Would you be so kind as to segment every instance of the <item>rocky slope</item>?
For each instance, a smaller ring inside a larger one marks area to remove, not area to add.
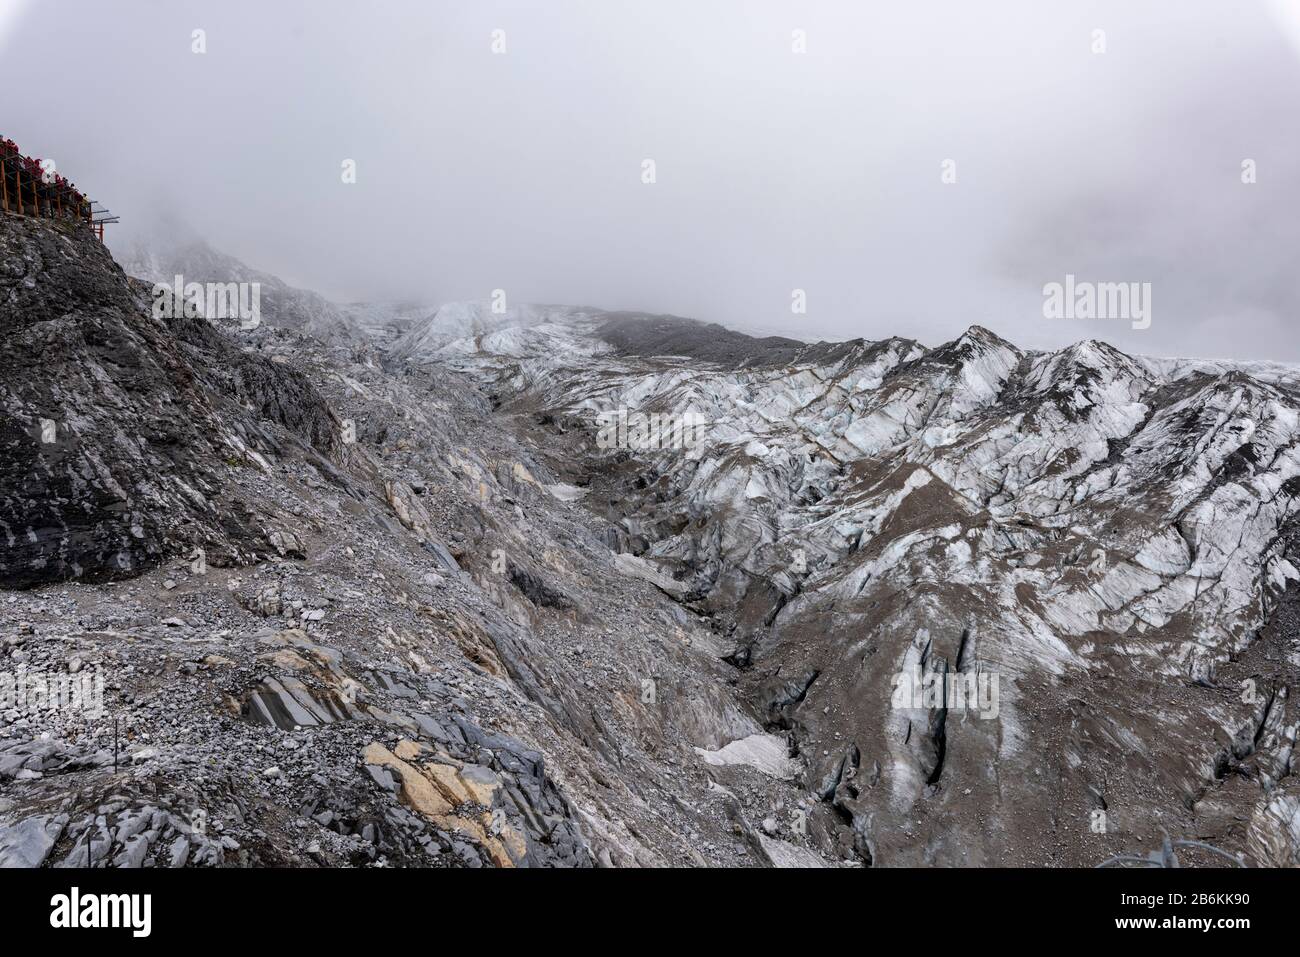
[[[246,562],[277,528],[265,505],[230,488],[217,464],[262,467],[290,441],[317,459],[338,448],[339,422],[299,372],[289,365],[258,361],[199,319],[152,320],[148,288],[118,270],[104,249],[88,245],[77,231],[12,217],[0,237],[0,290],[8,348],[0,362],[0,442],[6,450],[0,470],[5,547],[0,553],[0,577],[11,587],[66,580],[96,581],[131,577],[171,552],[202,542],[213,565]],[[267,426],[278,425],[285,433],[278,437]]]
[[[754,338],[686,320],[540,305],[496,314],[485,304],[311,308],[314,317],[241,330],[229,323],[151,318],[148,287],[127,277],[88,236],[0,216],[0,320],[14,347],[2,361],[0,635],[0,864],[190,865],[298,863],[476,866],[781,865],[1088,865],[1171,838],[1201,839],[1257,865],[1300,864],[1300,788],[1291,772],[1297,724],[1287,698],[1299,671],[1296,506],[1300,393],[1293,369],[1133,358],[1091,341],[1051,354],[1028,353],[978,327],[935,349],[904,339],[824,344]],[[601,430],[622,409],[625,416],[700,414],[702,430]],[[31,693],[42,682],[85,692],[76,704]]]
[[[707,628],[651,585],[618,573],[607,531],[542,464],[537,449],[494,421],[489,398],[461,375],[386,368],[370,346],[322,341],[271,325],[243,332],[227,324],[153,319],[145,286],[130,281],[92,238],[2,216],[4,329],[16,346],[4,365],[4,596],[0,601],[0,865],[336,864],[554,866],[768,863],[758,816],[805,799],[796,784],[746,768],[713,767],[696,754],[760,732],[759,722],[732,693]],[[41,418],[57,422],[59,444],[41,442]]]

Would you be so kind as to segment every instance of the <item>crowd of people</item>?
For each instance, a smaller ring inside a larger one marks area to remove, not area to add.
[[[15,142],[0,135],[0,169],[3,173],[3,188],[0,192],[7,210],[50,217],[60,215],[89,222],[91,218],[91,201],[63,176],[42,166],[42,161],[23,155]]]

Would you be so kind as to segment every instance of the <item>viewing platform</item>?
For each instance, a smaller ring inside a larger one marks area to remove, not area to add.
[[[120,221],[110,211],[86,196],[55,170],[53,164],[24,155],[13,141],[0,136],[0,206],[5,211],[34,217],[63,219],[85,223],[103,241],[105,224]]]

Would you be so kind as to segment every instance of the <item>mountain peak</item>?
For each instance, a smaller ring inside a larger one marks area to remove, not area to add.
[[[961,342],[971,342],[995,348],[1005,348],[1015,351],[1020,351],[1014,344],[979,324],[972,324],[967,329],[956,341]]]

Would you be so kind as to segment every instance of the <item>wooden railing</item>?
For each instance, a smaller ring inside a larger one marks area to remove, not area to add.
[[[61,177],[51,179],[40,167],[39,162],[0,146],[0,207],[5,211],[36,217],[69,219],[83,222],[93,230],[102,242],[104,225],[119,221],[119,217],[114,216],[74,188]]]

